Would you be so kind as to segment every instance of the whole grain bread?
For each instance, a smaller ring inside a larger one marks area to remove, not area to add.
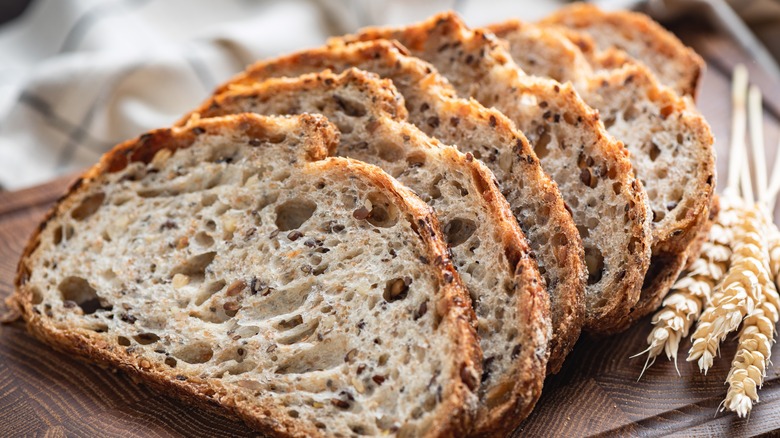
[[[549,346],[548,372],[557,373],[579,336],[584,314],[584,293],[586,277],[582,244],[576,227],[564,204],[556,184],[545,174],[528,141],[500,111],[486,108],[475,101],[458,98],[454,89],[427,63],[404,53],[402,46],[383,40],[376,40],[336,47],[312,49],[275,59],[258,62],[221,88],[225,90],[237,89],[273,77],[292,77],[325,69],[340,71],[356,66],[391,80],[403,96],[408,113],[408,120],[430,135],[482,160],[498,179],[501,189],[529,242],[545,280],[551,302],[552,336]],[[204,104],[197,112],[207,113],[213,101]]]
[[[691,49],[687,47],[675,36],[644,14],[626,11],[605,12],[594,5],[578,3],[560,9],[539,22],[543,25],[563,26],[585,34],[592,39],[599,50],[614,48],[624,51],[628,56],[637,60],[649,67],[662,83],[670,87],[680,95],[695,95],[701,75],[705,67],[704,60]]]
[[[681,271],[687,257],[697,258],[692,244],[706,222],[714,191],[715,175],[713,140],[709,125],[693,106],[689,99],[681,98],[668,88],[659,84],[652,73],[643,66],[631,61],[624,63],[618,68],[592,71],[578,47],[554,29],[511,20],[489,27],[496,35],[506,41],[515,62],[529,74],[571,81],[584,100],[599,112],[609,133],[624,143],[629,152],[633,168],[646,189],[652,212],[653,254],[640,298],[631,317],[631,322],[653,311],[661,302]],[[621,327],[627,327],[627,320]]]
[[[403,99],[390,82],[356,69],[349,69],[338,75],[328,71],[291,78],[270,79],[244,88],[236,87],[207,101],[195,114],[206,117],[245,112],[265,114],[321,113],[340,128],[342,135],[336,154],[378,165],[411,189],[432,206],[441,222],[450,247],[453,261],[472,299],[478,321],[478,332],[485,359],[481,378],[479,418],[502,418],[497,414],[527,415],[538,399],[545,374],[546,349],[549,338],[549,301],[540,276],[523,235],[491,172],[471,154],[465,154],[428,137],[413,125],[402,122],[406,115]]]
[[[30,240],[18,267],[15,293],[9,300],[22,314],[30,331],[43,341],[86,360],[118,368],[171,395],[241,418],[268,436],[374,435],[392,433],[398,436],[462,436],[470,429],[476,409],[481,359],[470,300],[448,256],[445,238],[431,209],[413,193],[377,167],[344,158],[323,158],[336,146],[337,132],[321,117],[266,118],[247,114],[200,121],[183,128],[156,130],[116,147],[91,168],[54,207]]]
[[[628,319],[639,297],[642,283],[650,261],[650,245],[652,240],[646,195],[639,180],[634,177],[627,151],[607,133],[596,112],[584,103],[570,84],[561,84],[549,79],[527,76],[513,62],[507,50],[493,34],[486,30],[471,30],[453,13],[443,13],[421,23],[402,28],[368,28],[355,35],[332,40],[333,46],[362,40],[395,39],[409,49],[411,53],[431,63],[453,85],[460,95],[473,97],[487,107],[494,107],[509,117],[528,137],[544,169],[558,185],[582,237],[588,271],[588,284],[586,290],[586,328],[594,332],[607,333]]]

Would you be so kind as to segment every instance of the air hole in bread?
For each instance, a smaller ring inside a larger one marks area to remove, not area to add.
[[[64,241],[67,241],[73,237],[75,231],[73,226],[69,224],[62,224],[54,230],[53,237],[53,244],[57,245]]]
[[[174,357],[187,363],[192,364],[199,364],[207,362],[213,357],[213,351],[207,342],[196,342],[191,344],[185,345],[178,348],[172,353]]]
[[[159,341],[160,337],[153,333],[141,333],[133,337],[135,341],[142,345],[148,345]]]
[[[629,122],[635,119],[640,115],[640,111],[635,105],[631,104],[624,110],[623,115],[623,120]]]
[[[61,293],[63,301],[70,301],[76,303],[82,310],[84,314],[92,314],[99,310],[111,310],[112,306],[106,303],[101,302],[95,290],[86,279],[75,276],[69,276],[60,282],[58,288]]]
[[[600,250],[594,247],[585,247],[585,260],[588,273],[588,285],[594,285],[601,281],[604,271],[604,258]]]
[[[216,256],[216,252],[213,251],[200,254],[192,257],[183,263],[175,267],[171,272],[171,278],[177,274],[181,274],[189,277],[204,278],[206,268],[210,265]]]
[[[388,228],[394,226],[398,220],[398,210],[396,206],[387,199],[384,195],[375,192],[368,195],[368,199],[371,208],[367,212],[366,216],[362,217],[356,212],[354,215],[356,219],[365,219],[374,226],[382,228]],[[364,206],[363,210],[367,210]]]
[[[425,165],[426,161],[426,155],[422,152],[416,151],[410,153],[406,158],[407,165],[410,167],[421,167]]]
[[[383,294],[383,298],[388,302],[392,302],[401,300],[407,297],[410,285],[413,280],[409,277],[405,277],[403,278],[396,278],[387,281],[385,287]]]
[[[364,436],[369,434],[364,426],[360,425],[350,425],[349,427],[352,432],[359,436]]]
[[[352,117],[361,117],[365,116],[367,112],[366,108],[363,104],[341,96],[337,95],[333,95],[333,98],[336,103],[341,111],[346,115]]]
[[[280,231],[287,231],[297,229],[307,221],[313,214],[317,207],[316,203],[305,199],[291,199],[276,207],[276,216],[275,223]]]
[[[429,192],[428,192],[431,199],[437,199],[441,198],[442,194],[438,186],[443,177],[441,174],[437,174],[432,180]]]
[[[656,160],[662,152],[659,146],[653,141],[651,141],[649,146],[648,149],[648,155],[651,161],[656,161]]]
[[[374,145],[376,153],[381,159],[391,163],[396,162],[404,158],[405,154],[404,147],[395,143],[381,139],[374,140]]]
[[[577,117],[573,114],[569,112],[564,112],[563,117],[565,122],[571,125],[576,125],[577,123]]]
[[[289,345],[304,341],[314,334],[319,325],[319,319],[318,317],[301,324],[293,329],[287,331],[285,335],[281,336],[277,339],[278,344]]]
[[[165,364],[172,368],[174,368],[177,366],[177,362],[175,358],[171,357],[167,357],[164,361]]]
[[[226,280],[216,280],[208,283],[202,287],[195,299],[194,304],[198,306],[202,304],[216,293],[224,288],[226,284]]]
[[[31,302],[34,306],[43,302],[43,295],[41,291],[38,287],[32,287],[32,298]]]
[[[605,129],[609,130],[614,124],[616,120],[616,116],[612,116],[604,119],[603,118],[603,123],[605,127]]]
[[[279,321],[277,325],[278,329],[287,330],[294,328],[303,323],[303,319],[301,315],[295,315],[295,316]]]
[[[201,246],[206,248],[211,247],[214,243],[214,239],[207,232],[202,231],[195,234],[194,239],[195,243]]]
[[[446,236],[447,242],[453,248],[458,246],[464,243],[472,236],[476,229],[476,225],[474,221],[464,218],[454,218],[447,223],[444,227],[443,230]]]
[[[545,158],[548,154],[548,146],[552,138],[549,132],[549,128],[545,125],[539,131],[539,136],[534,145],[534,151],[539,159]]]
[[[86,197],[81,202],[71,213],[71,217],[76,220],[79,221],[86,219],[92,215],[97,211],[104,201],[106,196],[104,192],[97,192]]]
[[[129,346],[131,345],[131,341],[126,337],[122,336],[118,336],[117,339],[117,343],[121,346]]]
[[[668,170],[665,168],[661,167],[661,168],[656,169],[655,174],[656,172],[656,177],[660,179],[665,179],[668,175]]]
[[[652,211],[653,215],[652,220],[654,222],[659,222],[665,219],[666,214],[664,211],[660,210],[654,210]]]

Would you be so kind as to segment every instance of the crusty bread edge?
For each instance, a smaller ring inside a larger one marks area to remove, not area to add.
[[[688,66],[686,76],[678,79],[673,89],[682,95],[696,96],[699,82],[706,65],[703,59],[694,51],[685,45],[674,35],[649,17],[644,14],[628,11],[616,11],[606,12],[594,5],[582,3],[577,3],[560,9],[540,21],[544,25],[567,25],[572,22],[580,24],[600,22],[609,22],[619,28],[634,30],[638,29],[647,37],[645,41],[653,45],[656,52]]]
[[[111,349],[99,335],[85,330],[59,330],[48,323],[33,308],[33,292],[25,286],[29,273],[25,263],[39,245],[39,236],[49,222],[68,205],[74,195],[86,189],[93,180],[105,173],[119,171],[132,161],[149,161],[159,149],[171,148],[170,140],[174,140],[173,149],[189,147],[198,135],[211,129],[227,128],[245,123],[256,123],[264,118],[249,113],[215,119],[205,119],[186,128],[159,129],[120,144],[104,155],[98,163],[86,171],[53,206],[29,239],[20,259],[17,269],[14,294],[7,299],[7,304],[18,311],[26,322],[28,331],[35,337],[61,351],[74,354],[80,359],[120,370],[155,389],[184,401],[216,412],[230,418],[239,418],[254,428],[274,436],[320,436],[321,431],[302,422],[293,421],[274,405],[255,408],[238,399],[219,383],[197,379],[180,380],[169,370],[142,357],[129,354],[120,349]],[[394,194],[408,210],[414,225],[424,229],[418,234],[429,249],[429,260],[440,260],[436,274],[442,298],[435,308],[448,322],[452,339],[457,340],[462,362],[456,375],[450,376],[455,387],[449,398],[442,401],[442,415],[434,421],[433,431],[435,436],[460,436],[470,431],[474,418],[474,413],[465,400],[476,390],[481,373],[482,357],[474,326],[475,318],[469,297],[447,255],[447,248],[440,231],[438,221],[431,209],[411,192],[378,168],[354,160],[330,158],[310,165],[326,167],[335,166],[361,173]],[[323,160],[322,146],[335,147],[338,136],[323,116],[301,115],[300,121],[313,127],[305,142],[316,152],[311,160]]]

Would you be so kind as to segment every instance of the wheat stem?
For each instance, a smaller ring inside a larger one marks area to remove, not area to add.
[[[753,162],[755,170],[757,199],[760,203],[765,203],[767,199],[767,182],[763,128],[763,120],[762,97],[761,93],[758,87],[754,85],[750,87],[748,99],[748,119],[750,132],[751,146],[753,157]]]

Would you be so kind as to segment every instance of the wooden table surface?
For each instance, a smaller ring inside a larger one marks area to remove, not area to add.
[[[749,420],[739,419],[732,413],[715,413],[726,392],[724,383],[735,349],[735,342],[725,344],[720,358],[706,376],[699,373],[693,365],[680,360],[678,377],[673,364],[662,358],[637,381],[644,360],[628,357],[644,348],[650,320],[646,319],[625,333],[605,339],[582,338],[559,374],[548,379],[537,408],[517,432],[517,436],[587,436],[596,435],[633,436],[750,436],[768,433],[780,429],[780,359],[769,368],[766,382],[759,393],[761,401],[754,409]],[[0,436],[135,436],[139,437],[166,436],[250,436],[254,433],[242,424],[187,406],[135,384],[125,376],[78,362],[64,354],[55,352],[26,333],[22,323],[0,325]],[[730,119],[730,69],[736,62],[748,60],[726,39],[710,33],[684,31],[681,36],[707,59],[710,68],[703,77],[698,105],[710,122],[717,138],[718,168],[722,182],[726,173]],[[27,190],[0,194],[0,299],[11,293],[16,262],[28,236],[46,210],[66,188],[66,178]],[[754,70],[752,74],[767,95],[765,133],[772,162],[780,132],[780,84]],[[690,345],[686,340],[680,348],[683,359]],[[773,357],[780,357],[780,347],[775,343]],[[777,223],[780,212],[779,206],[774,216]]]

